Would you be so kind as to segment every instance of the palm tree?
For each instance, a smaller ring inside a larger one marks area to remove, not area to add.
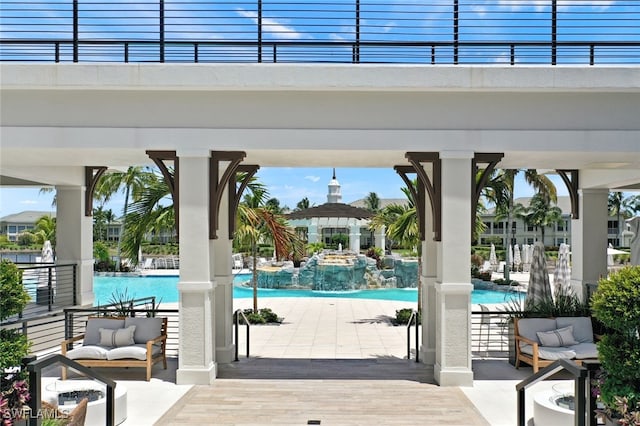
[[[307,209],[311,206],[310,203],[309,199],[306,197],[305,197],[300,201],[296,204],[295,212],[296,211],[298,211]]]
[[[366,209],[374,213],[375,213],[379,210],[380,204],[380,200],[378,196],[375,192],[370,192],[364,200],[365,206]]]
[[[45,215],[36,220],[33,231],[28,232],[34,239],[36,244],[43,245],[47,240],[51,242],[52,246],[55,247],[56,239],[56,219],[48,215]]]
[[[544,245],[545,238],[545,228],[562,221],[562,210],[557,206],[552,206],[547,198],[539,194],[535,194],[531,199],[529,207],[524,209],[521,213],[521,209],[514,208],[514,214],[520,217],[523,217],[527,224],[532,225],[541,230],[541,240]]]
[[[618,245],[620,245],[621,237],[621,231],[620,222],[621,218],[628,218],[632,216],[637,212],[640,211],[640,196],[636,196],[624,197],[623,192],[610,192],[608,198],[608,208],[610,216],[616,216],[617,224],[617,237]]]
[[[495,206],[496,212],[496,220],[507,219],[507,231],[512,224],[512,212],[514,205],[514,198],[515,176],[519,173],[523,173],[526,182],[542,197],[549,202],[557,203],[557,192],[554,184],[546,175],[538,173],[536,169],[501,169],[496,171],[489,184],[498,184],[500,187],[500,191],[504,191],[504,194],[497,198]],[[505,279],[509,281],[509,264],[511,259],[506,258]]]
[[[272,210],[271,206],[267,206],[265,200],[269,194],[262,184],[255,183],[247,187],[251,191],[243,196],[243,200],[238,206],[236,231],[234,238],[250,243],[253,262],[252,280],[253,292],[253,308],[254,312],[258,311],[257,295],[258,291],[257,282],[257,246],[260,241],[270,240],[274,246],[277,259],[287,258],[294,252],[301,256],[303,248],[294,230],[288,226],[283,216]]]
[[[421,312],[421,290],[420,281],[421,259],[422,249],[417,211],[415,201],[411,192],[407,187],[401,189],[409,201],[404,205],[392,204],[387,206],[380,210],[371,220],[370,225],[370,229],[374,230],[379,229],[383,226],[386,226],[386,235],[392,241],[396,241],[405,247],[409,247],[416,250],[418,257],[418,311]],[[417,189],[417,180],[413,180],[412,185]]]
[[[126,172],[114,172],[102,175],[96,187],[96,196],[100,198],[103,202],[107,202],[116,193],[123,191],[125,196],[123,211],[123,216],[125,220],[122,224],[117,246],[117,255],[118,261],[116,264],[116,271],[119,271],[123,236],[126,232],[127,221],[126,219],[128,212],[130,200],[135,201],[152,178],[153,174],[144,168],[139,166],[133,167],[128,168]],[[137,259],[137,253],[135,257]]]

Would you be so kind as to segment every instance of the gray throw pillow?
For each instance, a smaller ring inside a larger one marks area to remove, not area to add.
[[[544,332],[537,332],[538,338],[542,346],[555,347],[563,347],[575,345],[578,343],[574,338],[573,333],[573,327],[571,326]]]
[[[129,346],[134,344],[134,333],[137,326],[131,326],[126,328],[114,330],[115,329],[107,329],[103,328],[99,329],[100,339],[100,346],[111,347],[116,347]]]

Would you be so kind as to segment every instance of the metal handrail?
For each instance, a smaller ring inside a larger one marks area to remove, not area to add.
[[[418,311],[412,310],[411,315],[406,325],[407,335],[407,359],[409,360],[411,357],[411,341],[410,332],[411,326],[415,323],[415,332],[416,352],[415,361],[419,363],[419,328],[418,315]]]
[[[244,320],[246,327],[246,357],[249,358],[250,350],[250,323],[242,310],[240,308],[234,312],[234,319],[235,343],[235,357],[234,361],[239,361],[239,344],[238,346],[239,339],[239,335],[240,317]]]
[[[574,409],[575,426],[596,426],[595,410],[595,400],[592,396],[588,385],[591,380],[593,371],[599,366],[599,362],[584,362],[588,367],[581,366],[570,360],[563,359],[559,359],[516,385],[517,397],[517,406],[518,426],[526,426],[525,411],[525,393],[526,389],[538,383],[563,370],[567,371],[574,377],[575,387],[574,396],[575,400]],[[589,413],[587,413],[587,407],[589,407]]]
[[[111,426],[115,425],[115,390],[116,382],[99,373],[72,360],[60,354],[53,354],[45,357],[28,363],[25,367],[29,373],[29,392],[31,396],[29,403],[31,413],[41,413],[41,375],[42,369],[58,363],[66,364],[64,365],[78,371],[86,376],[103,383],[106,387],[106,425]],[[40,423],[41,419],[38,415],[29,415],[29,426],[36,426]]]

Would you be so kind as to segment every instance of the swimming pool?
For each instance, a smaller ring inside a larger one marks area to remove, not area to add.
[[[178,302],[178,293],[177,289],[178,277],[174,276],[164,277],[141,277],[137,276],[123,277],[115,277],[95,276],[94,281],[95,305],[108,304],[114,292],[122,292],[126,290],[129,297],[138,298],[156,295],[157,301],[167,303]],[[325,292],[306,290],[292,290],[258,289],[258,298],[281,297],[323,297],[388,300],[417,302],[417,289],[387,289]],[[509,300],[513,293],[488,290],[473,290],[472,295],[472,303],[481,304],[502,303]],[[235,285],[233,292],[234,298],[250,298],[253,294],[253,289]],[[250,279],[250,275],[235,275],[234,283],[239,284]]]

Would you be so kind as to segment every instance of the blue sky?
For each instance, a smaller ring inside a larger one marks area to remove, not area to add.
[[[332,168],[261,168],[257,174],[258,179],[267,186],[271,197],[279,198],[281,206],[295,207],[302,198],[307,197],[312,204],[319,205],[325,203],[328,190],[328,184],[332,176]],[[340,185],[344,203],[349,203],[366,196],[371,192],[376,192],[379,198],[405,198],[401,190],[404,185],[400,177],[391,169],[353,168],[338,168],[335,173]],[[46,211],[56,211],[52,205],[53,193],[40,193],[38,188],[14,188],[2,187],[0,191],[0,217],[27,210]],[[516,182],[516,197],[531,196],[534,192],[520,177]],[[122,194],[113,197],[112,202],[105,206],[117,215],[121,214],[124,200]],[[549,175],[556,185],[559,195],[568,195],[566,188],[557,175]]]

